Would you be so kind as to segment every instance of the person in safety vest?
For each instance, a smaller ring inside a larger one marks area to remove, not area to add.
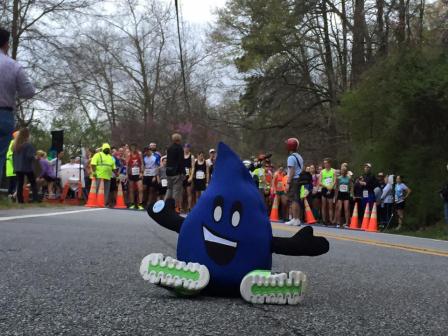
[[[92,174],[98,181],[96,185],[96,192],[98,193],[99,188],[100,184],[100,180],[104,180],[104,199],[107,201],[109,198],[111,179],[115,172],[116,168],[115,161],[111,154],[111,148],[108,143],[104,143],[101,148],[101,151],[95,154],[91,160]]]
[[[13,198],[15,197],[16,191],[17,178],[15,172],[14,173],[13,160],[13,155],[14,141],[16,138],[19,132],[15,131],[13,134],[13,138],[10,142],[7,153],[6,158],[6,175],[8,182],[8,197]]]

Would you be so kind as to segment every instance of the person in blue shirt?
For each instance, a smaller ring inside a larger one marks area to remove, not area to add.
[[[399,226],[395,229],[399,231],[402,227],[404,217],[405,201],[409,196],[411,193],[411,189],[404,184],[403,181],[403,177],[398,175],[396,178],[395,193],[395,202],[397,211],[398,219]]]
[[[301,225],[300,216],[300,189],[299,178],[302,171],[304,162],[303,159],[298,152],[299,144],[299,140],[295,138],[289,138],[286,142],[286,144],[289,154],[287,161],[287,177],[288,175],[286,189],[289,201],[293,204],[291,205],[292,213],[292,219],[284,224],[286,225],[299,226]]]

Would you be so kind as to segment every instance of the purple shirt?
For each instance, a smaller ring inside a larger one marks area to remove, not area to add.
[[[54,172],[47,159],[41,158],[39,161],[42,170],[39,177],[40,177],[49,176],[47,177],[55,178],[55,176]]]
[[[33,85],[26,75],[21,66],[17,62],[0,51],[0,107],[9,107],[15,109],[17,95],[21,98],[31,98],[35,93],[35,89]]]

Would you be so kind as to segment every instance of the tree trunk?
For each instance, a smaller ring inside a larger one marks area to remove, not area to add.
[[[405,0],[399,0],[399,6],[398,11],[399,21],[397,27],[397,34],[396,32],[398,46],[400,47],[404,45],[405,41],[406,18],[406,9]]]
[[[12,42],[11,49],[11,56],[13,59],[17,59],[17,54],[19,42],[19,33],[20,21],[19,23],[20,17],[19,4],[20,0],[13,0],[13,17],[11,27]]]
[[[365,31],[364,27],[365,23],[364,12],[364,0],[355,0],[353,32],[352,59],[352,86],[356,85],[359,82],[361,75],[365,68],[365,50],[364,43]]]
[[[386,53],[386,45],[384,29],[384,0],[376,0],[377,12],[377,34],[378,48],[377,55],[381,57],[385,55]]]

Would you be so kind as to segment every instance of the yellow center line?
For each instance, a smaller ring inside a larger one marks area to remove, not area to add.
[[[448,257],[448,251],[439,250],[435,249],[420,247],[408,245],[392,243],[369,239],[337,235],[321,231],[317,228],[316,232],[328,238],[333,239],[346,241],[350,241],[364,244],[377,246],[408,251],[418,253],[439,256]],[[289,227],[277,224],[272,224],[273,229],[287,232],[291,232],[295,233],[299,230],[297,228]]]

